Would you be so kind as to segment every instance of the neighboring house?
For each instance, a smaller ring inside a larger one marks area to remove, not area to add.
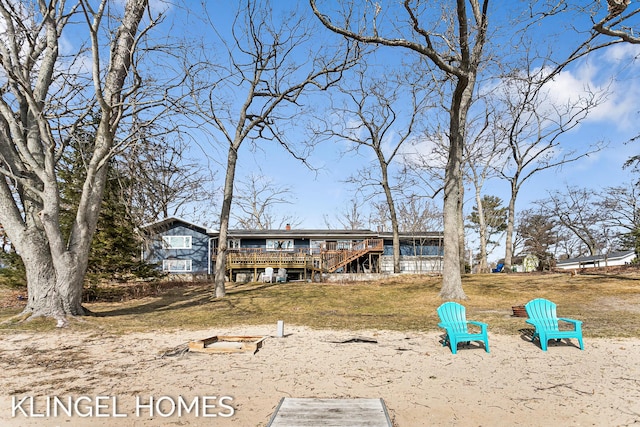
[[[369,230],[335,230],[307,229],[293,230],[288,226],[282,230],[229,230],[227,239],[228,247],[226,271],[231,280],[258,280],[266,267],[285,268],[289,279],[318,279],[323,273],[370,273],[393,272],[392,249],[392,233],[380,233]],[[167,273],[213,274],[219,233],[177,218],[169,218],[143,227],[148,236],[149,242],[143,253],[143,260],[157,264]],[[432,232],[401,233],[401,272],[424,273],[442,272],[442,233]]]
[[[142,260],[157,264],[166,273],[180,273],[192,275],[212,274],[210,261],[213,248],[213,240],[211,236],[213,231],[177,218],[170,218],[142,227],[147,233],[148,239],[142,251]]]
[[[570,259],[566,259],[557,261],[556,266],[557,268],[566,269],[577,269],[595,267],[604,267],[626,265],[635,260],[636,256],[634,250],[629,250],[627,251],[622,251],[609,253],[608,255],[602,255],[588,256]]]

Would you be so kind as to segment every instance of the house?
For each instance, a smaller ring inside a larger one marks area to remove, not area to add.
[[[244,281],[257,280],[267,267],[287,269],[288,279],[317,280],[327,273],[384,273],[393,272],[393,258],[392,233],[361,230],[292,229],[288,225],[285,229],[267,230],[229,230],[227,234],[227,256],[225,269],[230,280]],[[149,239],[141,254],[145,261],[157,264],[164,271],[171,274],[206,275],[213,274],[219,233],[177,218],[169,218],[143,227]],[[417,233],[400,233],[401,272],[414,273],[440,273],[442,269],[442,232],[421,232]]]
[[[142,250],[142,260],[151,263],[156,263],[164,272],[177,274],[182,273],[192,275],[212,274],[212,265],[210,261],[213,253],[213,237],[214,231],[178,218],[168,218],[143,227],[142,228],[146,233],[147,239]]]
[[[556,264],[556,268],[567,269],[580,269],[584,268],[617,266],[630,264],[636,257],[634,250],[628,250],[626,251],[613,252],[611,253],[602,255],[588,256],[570,259],[558,260]]]

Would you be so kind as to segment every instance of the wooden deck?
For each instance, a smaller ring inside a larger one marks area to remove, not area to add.
[[[242,271],[252,271],[254,276],[257,280],[259,273],[269,266],[276,270],[280,268],[284,268],[288,271],[300,271],[304,279],[313,278],[316,273],[321,273],[321,259],[320,254],[313,255],[301,251],[295,252],[265,252],[257,250],[243,251],[231,251],[227,252],[226,269],[231,278],[235,272]]]
[[[375,253],[380,254],[384,251],[383,239],[368,239],[357,243],[347,250],[328,250],[321,253],[322,257],[322,265],[326,272],[333,272],[348,265],[348,264],[357,260],[367,255]]]
[[[384,248],[382,239],[369,239],[355,243],[351,248],[339,249],[332,247],[312,253],[308,248],[295,251],[265,251],[261,249],[250,249],[228,250],[226,260],[226,270],[231,278],[235,272],[244,271],[251,271],[256,279],[267,266],[276,269],[283,268],[288,270],[301,272],[304,279],[315,278],[318,273],[331,273],[341,269],[345,269],[351,264],[369,258],[367,263],[372,264],[371,256],[378,256],[382,254]]]
[[[327,427],[391,427],[392,425],[383,399],[372,398],[338,399],[304,398],[287,398],[281,400],[267,427],[316,427],[320,426]]]

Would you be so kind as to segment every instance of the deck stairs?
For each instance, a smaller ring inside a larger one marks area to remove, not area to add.
[[[332,273],[346,266],[350,263],[359,259],[371,253],[379,254],[383,252],[384,247],[382,239],[367,239],[360,242],[356,243],[349,249],[332,250],[328,250],[323,253],[323,267],[326,272]]]

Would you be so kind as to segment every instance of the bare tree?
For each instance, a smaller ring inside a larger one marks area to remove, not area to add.
[[[558,233],[556,229],[558,225],[554,218],[550,218],[544,209],[537,209],[533,208],[520,212],[518,225],[516,232],[522,242],[523,249],[523,253],[535,255],[541,262],[540,267],[542,268],[551,266],[551,250],[557,243],[557,239]]]
[[[562,256],[573,257],[606,253],[619,249],[633,249],[637,251],[640,226],[640,202],[637,185],[630,184],[626,186],[609,187],[599,191],[587,188],[567,187],[565,191],[556,191],[551,193],[549,198],[534,202],[548,218],[557,224],[557,250]]]
[[[612,232],[612,236],[617,247],[634,249],[636,253],[640,252],[640,189],[637,184],[629,184],[618,186],[605,188],[596,204],[600,211],[605,227]]]
[[[135,69],[140,33],[138,29],[148,5],[148,0],[130,0],[126,2],[120,16],[115,16],[119,8],[111,7],[107,15],[108,1],[94,2],[81,0],[70,6],[64,1],[36,2],[32,8],[21,2],[0,2],[0,15],[4,31],[0,41],[0,69],[2,85],[0,104],[0,172],[3,176],[0,185],[0,220],[22,258],[27,272],[29,299],[22,316],[50,316],[58,319],[59,325],[65,324],[65,315],[80,315],[86,313],[81,304],[83,280],[86,271],[91,240],[95,230],[109,163],[115,151],[130,140],[130,136],[119,132],[127,112],[127,101],[139,88],[142,82]],[[101,112],[92,152],[87,157],[86,174],[74,220],[68,235],[63,234],[60,225],[60,201],[56,165],[74,131],[94,108]],[[68,30],[71,35],[66,39],[76,41],[77,50],[68,56],[61,54],[72,47],[67,41],[64,51],[60,45]],[[80,63],[85,58],[91,70],[89,74],[84,73]],[[111,37],[107,43],[103,36],[105,32]],[[76,24],[73,29],[67,29],[72,21]]]
[[[213,138],[227,147],[224,184],[219,226],[219,235],[215,269],[216,298],[226,294],[225,283],[227,237],[233,199],[237,163],[241,147],[247,141],[256,150],[258,145],[271,141],[281,146],[299,160],[306,163],[306,153],[297,152],[296,147],[285,135],[285,128],[293,125],[295,120],[303,113],[304,95],[312,89],[325,90],[339,80],[344,70],[356,60],[352,46],[340,50],[328,43],[321,47],[312,43],[316,33],[312,25],[294,10],[281,16],[274,13],[268,0],[249,0],[240,4],[228,37],[220,35],[211,19],[209,24],[226,51],[226,56],[189,65],[188,72],[197,111],[193,112],[202,131],[211,125]],[[206,58],[212,46],[207,44],[199,54]]]
[[[258,229],[262,230],[276,228],[283,228],[287,223],[291,226],[299,225],[300,221],[293,215],[275,213],[274,210],[283,210],[288,205],[292,205],[295,199],[290,189],[285,186],[277,186],[272,179],[253,173],[245,180],[238,182],[234,205],[238,213],[232,214],[238,228],[249,229]]]
[[[370,224],[370,228],[382,232],[391,230],[391,220],[389,216],[389,211],[387,203],[383,201],[376,200],[372,200],[369,205],[370,207],[370,211],[368,219],[368,223]]]
[[[363,203],[354,197],[345,204],[342,210],[335,213],[333,217],[330,217],[326,214],[323,215],[323,221],[326,228],[331,229],[358,230],[367,228],[367,219],[363,212]]]
[[[568,230],[582,242],[582,247],[587,250],[582,252],[578,255],[598,255],[606,249],[607,243],[605,228],[603,224],[604,216],[597,205],[598,196],[590,189],[573,187],[567,187],[566,192],[554,191],[549,193],[549,197],[536,202],[547,214],[549,218],[554,220],[559,226]]]
[[[478,272],[483,273],[491,272],[487,261],[488,251],[489,224],[486,219],[483,192],[483,188],[487,180],[498,175],[499,164],[504,158],[505,151],[508,146],[496,134],[497,129],[492,124],[495,120],[495,110],[485,102],[486,107],[483,112],[470,121],[467,134],[468,140],[465,152],[465,162],[464,172],[473,186],[475,202],[476,216],[479,240]],[[484,101],[488,101],[490,96],[486,95]]]
[[[451,87],[449,101],[448,156],[444,184],[444,265],[443,282],[440,294],[443,299],[465,299],[461,278],[464,262],[460,245],[463,234],[462,213],[462,166],[467,114],[470,107],[479,69],[482,62],[488,27],[488,0],[457,0],[452,8],[445,4],[434,5],[433,10],[419,2],[404,0],[400,16],[394,16],[379,3],[366,3],[360,17],[354,19],[355,11],[346,10],[340,18],[339,11],[330,16],[318,8],[315,0],[309,0],[316,17],[329,29],[351,39],[364,43],[407,49],[434,66],[444,75]],[[431,17],[438,13],[443,13],[437,18]],[[400,22],[407,23],[403,28]]]
[[[582,242],[572,233],[568,230],[563,228],[558,228],[556,231],[556,244],[553,249],[554,259],[563,259],[574,258],[584,254]]]
[[[204,209],[212,209],[210,201],[214,199],[214,174],[200,163],[188,157],[188,145],[175,133],[156,136],[141,139],[117,158],[114,164],[120,183],[122,195],[132,216],[139,226],[172,216],[184,217],[193,214],[188,209],[201,209],[204,201],[209,202]]]
[[[640,44],[640,38],[638,35],[638,22],[637,17],[640,13],[640,7],[636,6],[629,9],[630,0],[607,0],[607,14],[596,22],[594,19],[593,29],[595,33],[619,39],[625,42],[635,44]]]
[[[413,194],[405,197],[400,201],[398,211],[398,218],[400,231],[405,232],[413,233],[442,230],[442,213],[441,209],[437,207],[433,201],[427,198]]]
[[[557,101],[553,99],[547,91],[546,71],[543,67],[536,70],[513,75],[506,79],[501,90],[497,92],[504,108],[500,115],[501,119],[496,122],[496,126],[508,145],[508,159],[500,173],[503,179],[509,182],[511,195],[508,204],[508,217],[505,244],[505,266],[508,272],[512,262],[516,199],[524,183],[539,172],[560,167],[584,157],[602,148],[602,143],[594,143],[579,150],[559,150],[561,143],[561,137],[577,126],[601,100],[601,94],[586,92],[575,99]]]
[[[488,273],[487,253],[492,251],[497,245],[498,241],[492,240],[492,236],[496,235],[500,235],[505,231],[506,227],[507,208],[502,206],[502,200],[496,196],[485,195],[480,198],[480,203],[474,206],[471,213],[468,218],[471,223],[470,228],[478,230],[480,237],[480,255],[478,268],[481,273]]]
[[[399,227],[395,195],[403,186],[404,175],[399,174],[397,179],[393,180],[392,171],[403,146],[414,136],[415,127],[425,109],[428,98],[428,89],[417,84],[420,79],[410,73],[393,73],[387,69],[383,78],[372,76],[364,65],[355,70],[355,78],[341,81],[338,85],[339,99],[333,102],[331,120],[320,132],[326,137],[340,142],[347,141],[347,151],[359,152],[365,150],[375,158],[346,180],[356,187],[364,200],[371,200],[381,193],[384,197],[391,225],[393,244],[393,263],[394,273],[400,273],[400,252]]]
[[[339,222],[343,229],[350,230],[357,230],[365,228],[365,222],[362,215],[361,209],[361,205],[356,198],[352,198],[348,204],[344,207],[343,211],[336,215],[336,220]]]

